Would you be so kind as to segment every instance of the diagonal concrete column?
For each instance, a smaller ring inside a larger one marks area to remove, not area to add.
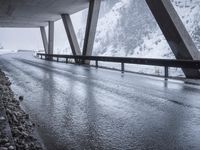
[[[48,39],[48,54],[53,54],[54,44],[54,22],[53,21],[49,21],[49,26]]]
[[[100,9],[101,1],[102,0],[90,0],[90,2],[89,6],[87,22],[85,36],[83,50],[83,55],[86,56],[91,56],[92,54],[93,47],[95,38],[96,30],[98,19]]]
[[[44,48],[46,55],[48,52],[48,45],[46,33],[45,28],[46,27],[42,26],[40,27],[41,35],[42,39]]]
[[[147,3],[159,26],[161,29],[166,39],[174,54],[177,59],[196,60],[200,60],[200,54],[185,27],[177,13],[172,4],[169,0],[146,0]],[[183,69],[183,71],[188,78],[200,78],[200,74],[199,70],[191,69]]]
[[[68,37],[69,43],[70,44],[73,55],[81,55],[81,53],[77,38],[75,33],[73,25],[71,20],[70,15],[66,14],[62,14],[61,16],[63,21],[64,26]]]

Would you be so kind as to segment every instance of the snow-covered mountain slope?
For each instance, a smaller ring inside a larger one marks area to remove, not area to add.
[[[190,34],[198,49],[200,50],[200,2],[199,0],[171,0],[172,3],[177,12],[184,24],[187,30]],[[136,52],[134,56],[141,57],[168,58],[174,58],[174,56],[159,28],[160,27],[156,26],[157,29],[150,33],[148,36],[144,37],[144,41],[142,45],[138,45],[138,46],[134,51]]]
[[[150,12],[147,8],[147,6],[144,0],[121,0],[112,2],[112,7],[106,10],[103,8],[106,4],[111,2],[111,0],[107,0],[102,2],[101,14],[98,23],[93,55],[100,55],[123,56],[128,56],[134,54],[134,49],[139,45],[143,43],[143,37],[146,35],[156,27],[155,21],[152,22],[153,18]],[[83,27],[81,30],[83,35],[85,30]],[[80,36],[80,31],[79,34]]]
[[[94,47],[93,55],[110,56],[122,56],[135,57],[158,58],[175,58],[167,43],[163,35],[150,11],[145,1],[145,0],[104,0],[102,4],[97,30]],[[200,0],[171,0],[173,5],[191,36],[195,43],[198,49],[200,50]],[[83,41],[85,30],[85,25],[79,29],[78,34],[78,38],[80,43],[80,47],[83,48]],[[82,18],[86,19],[87,12],[85,11]],[[163,72],[158,69],[153,68],[155,72]],[[178,74],[182,74],[179,70]],[[141,72],[141,70],[137,70]]]
[[[200,0],[171,0],[175,8],[183,22],[189,32],[197,47],[200,51]]]
[[[103,1],[102,8],[100,18],[98,24],[97,32],[95,42],[93,55],[123,56],[165,58],[172,58],[174,57],[166,41],[147,6],[144,0],[119,0],[111,3],[111,0]],[[193,39],[198,48],[200,49],[200,12],[200,0],[171,0],[174,6],[186,27]],[[79,35],[84,34],[84,28],[79,30]],[[80,43],[82,48],[83,41],[83,35]],[[107,7],[110,6],[110,8]]]

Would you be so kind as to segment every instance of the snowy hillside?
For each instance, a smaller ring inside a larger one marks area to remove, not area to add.
[[[100,18],[98,24],[94,47],[93,55],[114,56],[123,56],[140,57],[163,58],[174,58],[174,57],[167,43],[149,9],[145,1],[145,0],[106,0],[102,2],[100,14]],[[198,48],[200,49],[200,0],[171,0],[174,6],[189,32]],[[78,40],[82,50],[85,31],[85,26],[82,26],[77,30]],[[70,53],[70,49],[69,44],[62,52],[59,48],[56,53]],[[84,25],[87,17],[87,10],[82,12],[82,21]]]
[[[157,58],[174,58],[174,56],[168,45],[148,7],[145,0],[104,0],[102,2],[99,21],[98,22],[97,30],[94,47],[93,55],[104,56],[121,56],[134,57]],[[199,50],[200,50],[200,0],[171,0],[176,10],[186,27]],[[87,9],[86,11],[81,12],[82,16],[77,18],[82,18],[82,24],[85,24],[79,28],[75,28],[80,46],[82,50],[85,31],[85,25],[87,17]],[[149,72],[159,74],[163,72],[163,68],[152,67],[150,71],[139,66],[135,67],[129,66],[128,69],[141,72]],[[71,54],[69,43],[64,49],[56,48],[55,53],[66,54]],[[119,65],[110,65],[108,66],[117,67]],[[62,41],[65,37],[63,36],[61,40],[57,41]],[[179,70],[178,75],[182,74]],[[62,24],[62,20],[61,22],[57,24]],[[60,26],[58,30],[61,30]]]
[[[200,1],[198,0],[171,0],[172,4],[173,2],[174,7],[179,15],[184,24],[186,28],[190,34],[198,49],[200,50],[200,12],[199,14],[200,8]],[[140,57],[161,58],[174,58],[174,56],[169,47],[167,43],[158,26],[156,26],[157,29],[149,34],[148,36],[144,37],[144,41],[142,45],[140,45],[134,50],[135,52],[134,56]]]
[[[178,13],[185,25],[190,34],[194,41],[198,49],[200,50],[200,0],[171,0],[174,5],[174,6]]]
[[[144,0],[121,0],[113,2],[112,7],[106,10],[104,8],[106,4],[111,2],[111,0],[106,1],[102,2],[101,13],[100,18],[98,22],[97,32],[95,42],[94,48],[93,55],[98,55],[121,56],[129,56],[134,54],[134,50],[137,46],[142,44],[144,42],[142,38],[149,34],[156,26],[155,21],[152,21],[153,19],[148,9]],[[84,27],[78,32],[84,34]],[[82,44],[83,42],[79,43]],[[83,39],[80,40],[83,41]]]
[[[156,23],[147,6],[144,0],[134,0],[136,1],[128,0],[122,0],[119,2],[117,2],[106,15],[99,20],[98,26],[93,55],[100,55],[123,56],[150,57],[161,58],[173,58],[171,51],[165,40],[165,39]],[[200,50],[200,36],[200,12],[199,14],[200,6],[200,1],[196,0],[171,0],[174,6],[192,37]]]

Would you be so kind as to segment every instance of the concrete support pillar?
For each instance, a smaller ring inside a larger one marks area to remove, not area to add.
[[[69,43],[70,44],[73,55],[81,55],[81,53],[77,38],[75,33],[73,25],[71,20],[70,15],[66,14],[62,14],[61,16],[63,21],[64,26],[68,37]]]
[[[200,54],[185,27],[177,13],[172,4],[169,0],[146,0],[147,3],[159,26],[161,29],[166,39],[174,54],[177,59],[196,60],[200,60]],[[183,71],[188,78],[200,78],[200,73],[198,69],[183,69]]]
[[[89,6],[87,22],[85,36],[83,50],[83,55],[86,56],[91,56],[92,54],[93,47],[95,38],[96,30],[98,19],[100,8],[101,0],[90,0],[90,2]]]
[[[48,39],[48,54],[53,54],[54,44],[54,22],[53,21],[49,21],[49,26]]]
[[[48,52],[48,45],[46,33],[45,28],[46,27],[42,26],[40,27],[41,35],[42,39],[44,48],[46,55]]]

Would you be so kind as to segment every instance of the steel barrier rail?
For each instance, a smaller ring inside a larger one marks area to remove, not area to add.
[[[37,53],[37,56],[43,58],[44,55],[46,60],[46,58],[57,58],[57,61],[59,61],[59,58],[64,58],[66,59],[66,63],[68,63],[68,59],[74,59],[75,61],[80,63],[85,61],[87,60],[91,61],[95,61],[95,64],[97,68],[98,66],[98,62],[101,61],[106,62],[110,62],[121,63],[121,71],[124,72],[125,68],[124,64],[132,64],[145,65],[158,66],[162,66],[164,67],[165,75],[166,79],[168,76],[168,68],[170,67],[181,68],[196,69],[200,69],[200,61],[196,60],[192,61],[193,60],[184,60],[166,59],[161,59],[143,58],[139,58],[121,57],[116,57],[98,56],[79,56],[67,55],[51,54]]]

